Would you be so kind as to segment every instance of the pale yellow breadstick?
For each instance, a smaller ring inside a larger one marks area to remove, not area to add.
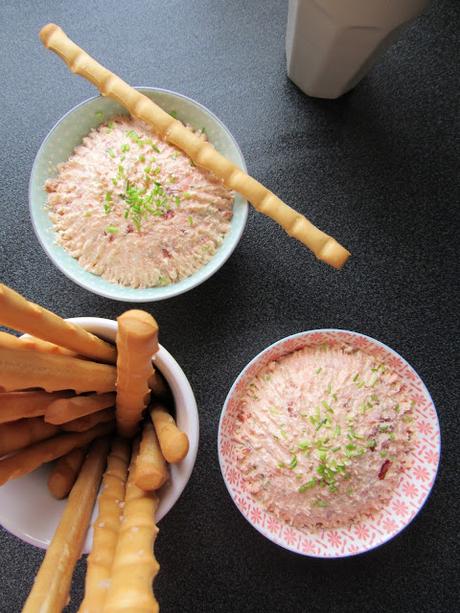
[[[184,459],[189,449],[189,441],[187,435],[178,428],[173,417],[169,413],[161,404],[155,402],[150,412],[151,417],[162,453],[166,461],[170,463],[177,463]]]
[[[350,256],[349,252],[334,239],[317,228],[303,216],[287,205],[264,186],[219,153],[215,149],[209,142],[203,140],[180,122],[164,111],[146,96],[135,90],[113,73],[98,63],[68,38],[61,28],[54,24],[46,24],[39,33],[43,44],[56,53],[65,61],[71,71],[85,78],[95,85],[103,95],[113,98],[128,110],[132,115],[141,119],[147,123],[165,140],[181,149],[198,165],[214,173],[229,188],[238,192],[251,202],[256,209],[273,219],[289,234],[311,249],[316,257],[336,268],[341,268]]]
[[[116,360],[116,348],[80,327],[65,320],[53,313],[27,300],[21,295],[4,285],[0,283],[0,324],[53,343],[95,360],[114,364]]]
[[[143,428],[142,439],[140,445],[140,449],[137,458],[134,475],[134,480],[137,486],[146,491],[158,490],[169,478],[168,470],[163,456],[153,427],[151,423],[146,423]]]
[[[160,609],[153,593],[152,583],[159,570],[159,565],[153,553],[153,547],[158,531],[155,521],[155,514],[158,504],[158,496],[153,492],[145,492],[136,486],[134,482],[134,471],[137,453],[137,445],[135,443],[131,460],[125,498],[124,511],[112,568],[110,585],[103,613],[157,613]]]
[[[109,441],[105,437],[95,442],[89,452],[71,492],[60,521],[35,580],[31,591],[23,609],[23,613],[59,613],[67,605],[73,572],[81,552],[99,487],[100,480],[105,467]]]
[[[0,393],[0,423],[15,421],[19,419],[39,416],[44,414],[48,406],[57,399],[71,396],[71,392],[58,392],[50,393],[42,391],[23,391],[21,392],[14,392]]]
[[[68,433],[60,434],[44,441],[36,443],[12,455],[0,460],[0,486],[12,479],[15,479],[31,472],[43,464],[59,458],[75,448],[88,445],[91,441],[99,437],[107,435],[114,427],[109,423],[97,424],[94,428],[87,431],[79,433]]]
[[[45,423],[41,417],[35,417],[30,419],[22,419],[16,422],[12,422],[0,425],[0,457],[18,450],[43,440],[48,439],[53,436],[58,432],[58,427]]]
[[[60,429],[71,432],[82,432],[88,430],[96,425],[96,424],[110,422],[115,420],[115,413],[113,409],[107,409],[67,422],[63,424]]]
[[[102,393],[115,390],[116,374],[116,368],[112,366],[66,356],[40,353],[34,351],[0,348],[0,386],[7,391],[18,390],[29,388],[42,388],[48,392],[73,389],[77,392],[85,392],[89,391]]]
[[[86,447],[74,449],[62,457],[58,459],[48,478],[48,488],[50,492],[55,498],[60,499],[64,498],[68,495],[76,480],[80,469],[86,454]]]
[[[172,394],[168,384],[162,374],[158,370],[154,370],[154,372],[149,379],[148,384],[151,390],[153,395],[158,398],[164,400],[172,400]]]
[[[31,337],[23,336],[19,338],[11,334],[0,331],[0,347],[19,349],[32,350],[44,353],[52,353],[76,357],[77,354],[62,347],[60,347],[52,343]]]
[[[79,609],[79,613],[102,613],[110,583],[112,566],[116,549],[124,504],[127,474],[130,455],[130,444],[124,439],[115,439],[112,444],[111,452],[108,457],[107,468],[103,476],[102,491],[98,499],[98,516],[93,526],[93,539],[91,551],[87,560],[87,569],[85,581],[85,595]]]
[[[144,409],[147,405],[150,394],[148,381],[153,372],[152,357],[158,350],[158,326],[154,318],[149,314],[140,310],[129,310],[118,317],[118,327],[116,341],[118,353],[117,362],[117,381],[116,416],[118,431],[122,436],[131,437],[135,434]]]
[[[115,393],[106,393],[104,394],[96,394],[85,396],[77,396],[65,399],[59,399],[49,405],[45,412],[44,417],[46,422],[58,425],[71,421],[114,406],[115,402]]]

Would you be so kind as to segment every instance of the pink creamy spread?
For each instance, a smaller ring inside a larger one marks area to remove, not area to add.
[[[268,364],[248,384],[238,406],[238,426],[235,434],[240,468],[250,493],[279,518],[300,529],[330,528],[350,524],[364,515],[381,509],[389,500],[402,472],[409,464],[409,454],[413,444],[413,410],[408,391],[400,377],[370,356],[348,346],[330,348],[324,346],[299,350]]]
[[[46,181],[45,188],[48,193],[48,209],[60,244],[87,270],[112,282],[136,288],[164,286],[186,278],[207,263],[215,253],[229,230],[232,217],[233,194],[212,174],[194,166],[187,156],[155,135],[145,123],[128,117],[118,117],[92,131],[75,150],[67,162],[59,165],[57,177]]]

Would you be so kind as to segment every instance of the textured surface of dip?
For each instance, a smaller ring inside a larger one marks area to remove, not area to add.
[[[345,347],[304,348],[268,364],[247,385],[238,406],[238,426],[235,433],[238,460],[243,479],[252,495],[279,518],[300,529],[330,528],[349,524],[382,508],[389,500],[402,472],[409,464],[409,455],[413,442],[413,407],[408,392],[399,376],[365,353],[346,346]]]
[[[57,177],[46,181],[45,188],[48,193],[48,209],[59,243],[87,270],[111,282],[136,288],[142,288],[168,285],[191,275],[210,260],[228,232],[232,216],[233,194],[212,174],[194,166],[187,156],[155,135],[145,123],[129,117],[117,117],[93,130],[74,151],[69,160],[59,166]]]

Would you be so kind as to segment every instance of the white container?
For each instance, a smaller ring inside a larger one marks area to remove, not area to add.
[[[289,0],[289,6],[286,38],[287,72],[290,79],[308,95],[321,98],[337,98],[354,87],[369,70],[382,53],[397,39],[402,29],[423,11],[430,0]]]

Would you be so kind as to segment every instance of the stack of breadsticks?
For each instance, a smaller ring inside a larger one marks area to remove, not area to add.
[[[152,357],[158,350],[158,325],[150,314],[135,309],[119,316],[116,347],[82,328],[27,300],[0,283],[0,325],[28,334],[20,338],[7,332],[0,332],[0,485],[29,473],[44,464],[56,460],[49,473],[48,489],[55,498],[68,498],[62,517],[24,607],[25,612],[55,613],[66,607],[74,567],[81,553],[95,503],[98,498],[98,515],[93,528],[93,543],[88,562],[84,599],[80,608],[81,613],[126,611],[149,612],[159,610],[151,585],[159,567],[153,552],[156,535],[155,514],[159,499],[157,491],[169,478],[167,464],[179,462],[187,455],[189,444],[187,435],[179,430],[167,407],[172,398],[165,380],[152,366]],[[97,499],[101,479],[101,494]]]

